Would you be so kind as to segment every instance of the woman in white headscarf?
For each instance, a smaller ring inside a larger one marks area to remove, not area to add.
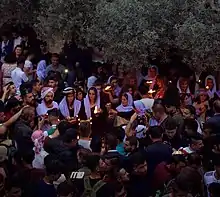
[[[205,86],[207,90],[208,95],[210,99],[214,97],[214,93],[215,94],[217,90],[216,85],[216,81],[214,76],[210,75],[208,75],[205,80]]]
[[[78,115],[81,107],[81,102],[75,99],[75,90],[73,88],[69,87],[64,89],[63,94],[65,95],[61,102],[60,101],[59,107],[60,111],[64,118],[69,119],[74,117],[75,119]]]
[[[121,103],[116,109],[118,116],[119,116],[125,119],[130,120],[130,119],[134,112],[133,101],[133,99],[130,93],[124,93],[123,95],[122,93],[121,99]]]
[[[79,114],[80,121],[81,120],[90,120],[92,124],[92,135],[98,135],[100,134],[95,133],[100,131],[102,126],[101,118],[99,117],[102,117],[102,111],[100,107],[100,95],[98,91],[95,87],[91,87],[88,91],[88,92],[81,104],[81,108]]]

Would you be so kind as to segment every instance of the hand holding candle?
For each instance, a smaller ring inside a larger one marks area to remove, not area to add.
[[[98,108],[99,107],[95,106],[94,114],[98,114]]]
[[[152,94],[156,92],[156,91],[151,89],[147,92],[150,94]]]

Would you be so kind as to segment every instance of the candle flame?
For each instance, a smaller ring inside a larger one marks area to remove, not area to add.
[[[64,72],[67,73],[68,73],[68,69],[65,69]]]
[[[156,91],[151,89],[147,92],[150,94],[152,94],[156,92]]]
[[[107,91],[111,89],[111,86],[107,86],[105,89],[105,91]]]
[[[98,108],[99,107],[95,106],[94,114],[97,114],[98,112]]]
[[[206,86],[206,89],[209,89],[209,86]]]
[[[152,82],[154,81],[148,81],[145,83],[150,84],[154,83]]]

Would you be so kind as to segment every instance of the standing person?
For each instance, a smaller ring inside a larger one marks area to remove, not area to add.
[[[51,54],[48,49],[47,42],[45,41],[41,41],[40,44],[40,52],[41,50],[40,55],[39,59],[40,57],[39,61],[44,60],[46,61],[46,65],[50,65],[51,61]]]
[[[20,60],[19,58],[17,62],[17,66],[11,73],[11,77],[13,81],[13,83],[14,83],[18,93],[20,94],[20,90],[19,90],[21,85],[23,82],[27,82],[28,80],[28,78],[23,70],[25,62],[25,59],[24,58],[20,58]]]
[[[46,70],[46,72],[47,76],[50,71],[59,72],[61,75],[63,80],[65,79],[66,75],[65,71],[65,67],[59,63],[59,55],[55,53],[53,55],[52,53],[51,60],[52,64],[47,67]]]
[[[25,59],[24,71],[27,75],[30,81],[33,80],[35,72],[37,71],[33,69],[35,68],[34,67],[32,61],[34,57],[34,53],[30,52],[28,52],[26,60]]]
[[[8,36],[8,32],[4,32],[2,36],[1,35],[2,40],[1,38],[2,42],[0,44],[0,56],[1,62],[4,62],[4,59],[6,55],[10,54],[13,50],[13,41],[9,40]]]
[[[4,86],[8,83],[12,81],[11,74],[12,71],[17,67],[16,60],[15,56],[13,54],[9,54],[11,55],[7,55],[4,59],[4,62],[1,68],[1,78],[3,82],[2,86],[3,85]]]
[[[208,75],[205,80],[205,86],[207,90],[207,92],[209,96],[209,98],[210,98],[212,99],[217,90],[215,77],[211,75]]]
[[[14,44],[13,49],[15,49],[17,45],[20,45],[22,41],[22,40],[21,36],[19,36],[17,28],[13,28],[12,30],[13,44]]]
[[[59,108],[58,104],[54,101],[53,102],[54,96],[53,88],[45,87],[44,87],[41,92],[41,96],[42,100],[41,105],[40,103],[36,109],[38,115],[41,116],[46,114],[48,110],[50,110],[55,108],[59,109]]]

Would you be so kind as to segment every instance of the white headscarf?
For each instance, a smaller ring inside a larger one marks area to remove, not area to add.
[[[210,75],[208,75],[205,80],[205,86],[207,86],[207,80],[210,79],[213,81],[213,87],[211,91],[210,88],[207,92],[209,96],[209,98],[213,98],[214,97],[214,93],[217,91],[216,88],[216,81],[214,76]]]
[[[95,107],[96,105],[99,109],[100,107],[100,95],[98,91],[95,87],[91,87],[88,91],[87,96],[86,94],[86,98],[84,98],[84,103],[85,111],[87,118],[87,119],[91,118],[91,114],[92,116],[91,111],[89,96],[89,91],[93,88],[95,88],[97,92],[97,98],[95,102]]]
[[[121,104],[115,109],[119,112],[128,112],[133,110],[133,99],[130,93],[125,93],[128,97],[128,105],[126,106],[124,106]]]
[[[178,79],[177,83],[177,87],[179,91],[180,94],[183,93],[180,87],[180,79]],[[191,94],[189,87],[189,83],[186,91],[187,94]]]
[[[66,100],[67,100],[66,96],[64,96],[64,97],[60,103],[59,106],[60,111],[65,118],[70,116],[68,105]],[[74,117],[78,116],[81,106],[81,102],[75,99],[72,106],[74,109]]]
[[[52,93],[54,96],[54,93],[53,88],[48,87],[44,87],[41,92],[41,97],[43,100],[48,93]]]

